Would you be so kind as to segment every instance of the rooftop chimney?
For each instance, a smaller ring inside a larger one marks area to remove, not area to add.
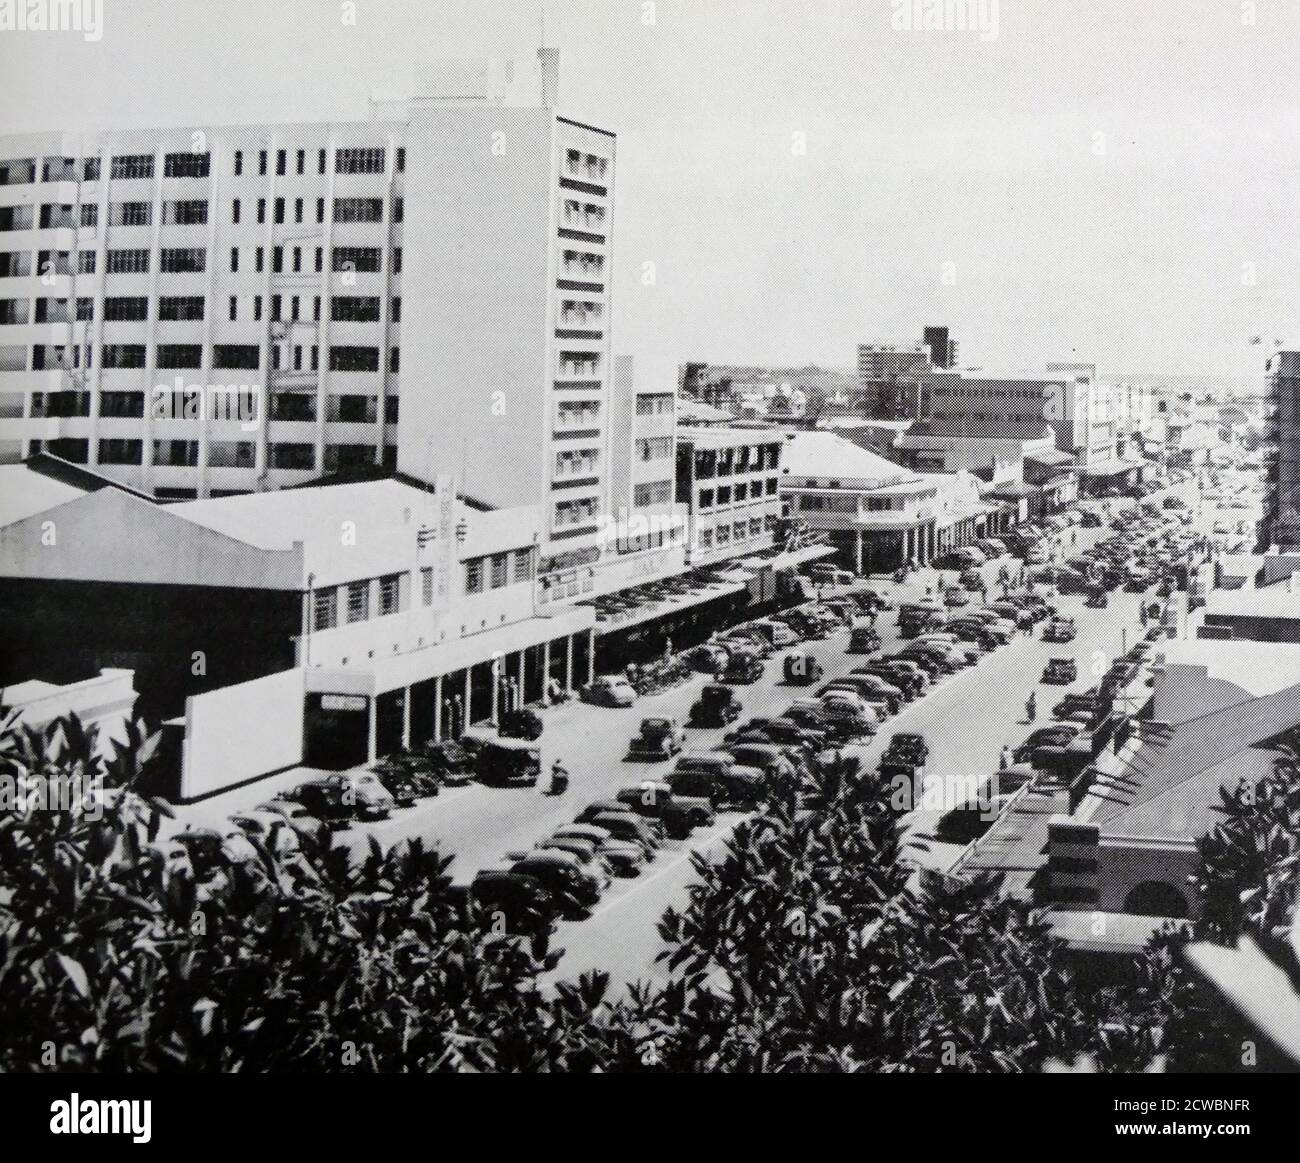
[[[538,51],[538,57],[541,68],[541,105],[546,108],[554,108],[557,102],[558,86],[559,52],[557,48],[541,47]]]

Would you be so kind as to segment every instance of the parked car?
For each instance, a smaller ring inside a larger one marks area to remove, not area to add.
[[[685,659],[694,671],[711,675],[716,674],[726,663],[728,652],[725,647],[713,642],[706,642],[693,648],[684,655]]]
[[[875,711],[858,695],[846,690],[840,689],[828,693],[820,698],[822,710],[832,728],[840,734],[851,737],[865,735],[874,735],[879,725],[879,719]]]
[[[680,757],[665,781],[675,794],[707,798],[716,808],[728,804],[746,808],[754,806],[764,797],[765,781],[762,771],[738,764],[729,753],[719,751],[687,752]]]
[[[281,857],[292,856],[300,851],[299,836],[282,815],[272,811],[260,811],[256,809],[232,814],[229,819],[246,834],[260,843],[269,851]]]
[[[723,683],[749,684],[759,680],[764,674],[763,660],[757,651],[739,648],[732,651],[721,676]]]
[[[791,685],[809,685],[819,680],[823,673],[823,665],[812,655],[802,651],[792,653],[786,656],[783,663],[783,671],[785,682]]]
[[[316,816],[304,805],[284,797],[277,797],[256,806],[256,810],[260,812],[273,813],[281,817],[301,837],[305,836],[318,837],[324,825],[323,821]]]
[[[1052,617],[1045,623],[1042,633],[1042,640],[1050,642],[1058,642],[1063,643],[1073,641],[1077,635],[1074,619],[1069,617]]]
[[[604,829],[613,836],[628,841],[635,842],[641,846],[647,860],[652,859],[655,852],[662,844],[662,834],[653,826],[655,822],[647,820],[630,811],[599,811],[588,817],[587,822]]]
[[[428,762],[429,769],[440,782],[448,786],[463,786],[472,781],[474,769],[474,751],[468,743],[456,740],[443,740],[426,746],[423,753]]]
[[[301,783],[284,794],[286,798],[302,804],[314,816],[332,828],[346,828],[357,816],[354,795],[349,784],[336,775],[318,777]]]
[[[499,739],[486,741],[478,751],[475,768],[478,779],[484,784],[500,786],[518,785],[533,786],[538,782],[541,770],[540,749],[524,741]]]
[[[574,824],[562,825],[555,829],[548,838],[538,843],[538,847],[559,846],[566,841],[576,841],[591,845],[596,853],[604,860],[615,876],[628,877],[637,875],[645,865],[646,857],[645,849],[637,842],[617,839],[613,834],[594,824]]]
[[[487,916],[503,918],[507,932],[525,935],[533,944],[534,955],[545,955],[561,903],[534,876],[502,869],[488,869],[479,872],[466,890],[466,899]]]
[[[879,649],[881,645],[881,640],[876,630],[870,624],[862,623],[853,626],[850,632],[850,638],[846,649],[848,653],[869,653]]]
[[[638,760],[661,760],[670,758],[685,747],[685,733],[674,718],[662,717],[650,717],[642,720],[638,733],[632,738],[627,758]]]
[[[779,776],[792,774],[795,768],[785,746],[769,742],[738,741],[727,745],[726,749],[738,766],[757,770],[768,780]]]
[[[700,695],[690,709],[687,725],[695,728],[724,726],[736,721],[741,714],[742,706],[734,691],[730,687],[719,684],[708,684],[702,688]]]
[[[416,779],[400,765],[390,765],[381,761],[374,770],[374,775],[393,798],[396,806],[405,807],[413,805],[419,796],[420,789]]]
[[[819,563],[809,567],[806,574],[816,585],[851,585],[855,579],[854,575],[847,570],[823,563]]]
[[[599,901],[602,890],[601,879],[590,871],[573,853],[556,849],[538,849],[521,856],[509,865],[508,871],[533,878],[553,897],[565,903],[569,912],[586,912]]]
[[[709,826],[715,822],[715,810],[709,797],[688,795],[681,791],[675,791],[666,781],[658,780],[620,789],[615,798],[643,816],[662,822],[666,834],[673,838],[687,838],[695,827]]]
[[[1050,659],[1044,669],[1041,681],[1045,683],[1058,684],[1068,684],[1077,680],[1078,674],[1076,661],[1072,658],[1055,657]]]
[[[596,705],[610,707],[631,707],[637,698],[635,690],[625,676],[619,675],[597,676],[592,682],[580,687],[579,696],[582,701]]]
[[[944,592],[944,601],[945,605],[951,608],[964,606],[969,604],[971,600],[970,595],[965,589],[958,587],[951,587]]]
[[[528,707],[521,707],[501,714],[499,721],[498,733],[503,737],[518,738],[528,740],[535,740],[541,737],[543,730],[543,719],[537,711]]]

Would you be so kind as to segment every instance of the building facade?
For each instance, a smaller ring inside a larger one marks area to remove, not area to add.
[[[687,561],[692,568],[773,548],[775,528],[782,514],[781,463],[785,437],[764,429],[705,427],[677,432],[676,475],[676,502],[688,507],[690,528]]]

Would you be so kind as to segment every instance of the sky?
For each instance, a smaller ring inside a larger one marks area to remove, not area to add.
[[[947,323],[960,343],[962,364],[994,371],[1038,368],[1051,359],[1092,361],[1100,371],[1256,376],[1275,340],[1300,347],[1300,277],[1295,259],[1300,180],[1300,95],[1294,64],[1300,41],[1300,4],[1287,0],[984,0],[987,33],[905,27],[915,5],[896,0],[546,0],[546,40],[560,49],[560,111],[618,133],[613,306],[615,351],[635,355],[639,382],[671,382],[681,361],[852,367],[859,341],[917,341],[923,323]],[[533,56],[541,34],[540,0],[102,0],[102,39],[90,43],[75,33],[0,30],[0,131],[365,118],[367,95],[407,93],[416,63],[435,59]]]

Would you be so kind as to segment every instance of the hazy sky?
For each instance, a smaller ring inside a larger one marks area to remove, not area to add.
[[[1080,358],[1109,371],[1257,374],[1274,339],[1300,346],[1296,208],[1300,203],[1299,2],[1288,0],[1000,0],[995,40],[974,32],[895,31],[890,0],[657,0],[547,0],[547,40],[561,48],[561,110],[619,133],[614,305],[616,350],[636,355],[639,377],[672,377],[680,360],[851,366],[861,339],[917,339],[923,322],[950,323],[967,364],[1010,369]],[[368,92],[405,92],[418,59],[535,53],[541,4],[508,0],[356,0],[357,25],[345,26],[338,0],[104,0],[104,38],[87,44],[75,34],[0,32],[0,128],[9,131],[364,117]],[[654,285],[642,284],[644,262],[655,263]]]

